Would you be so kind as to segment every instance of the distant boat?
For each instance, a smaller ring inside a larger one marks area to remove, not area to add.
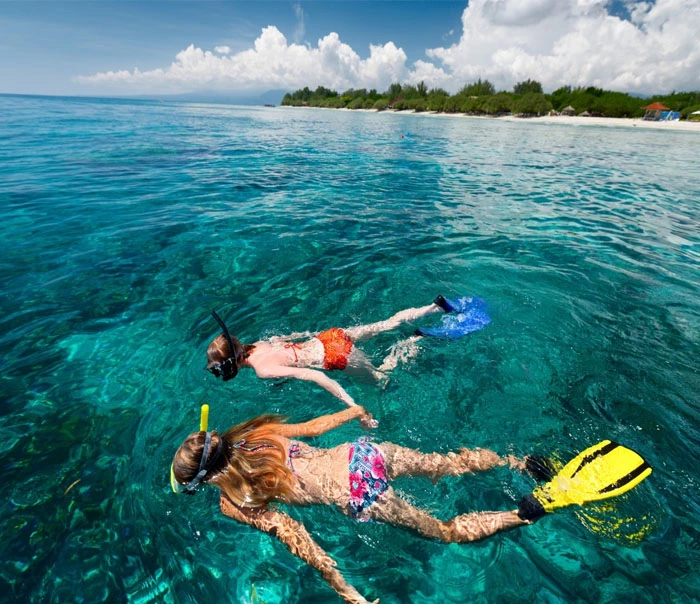
[[[275,107],[275,105],[274,104],[266,103],[263,105],[266,107]]]

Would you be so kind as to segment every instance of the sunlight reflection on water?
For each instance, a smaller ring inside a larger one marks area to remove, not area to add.
[[[205,346],[217,330],[208,311],[218,308],[241,339],[382,320],[403,307],[427,304],[436,295],[476,294],[488,301],[493,323],[459,342],[424,341],[418,358],[398,367],[385,390],[340,376],[344,386],[381,421],[375,437],[428,451],[478,445],[516,454],[555,451],[566,457],[602,438],[614,438],[642,452],[656,472],[620,505],[634,515],[651,514],[658,528],[634,550],[591,531],[566,511],[529,529],[468,546],[435,544],[389,526],[358,526],[333,509],[293,510],[364,594],[383,602],[633,600],[665,600],[697,593],[698,533],[686,503],[693,499],[699,462],[686,452],[698,447],[697,362],[700,327],[698,206],[700,178],[687,170],[687,158],[697,156],[700,142],[690,133],[571,127],[402,115],[119,101],[0,97],[3,257],[2,261],[3,456],[9,505],[0,517],[4,553],[0,573],[14,601],[250,601],[253,584],[262,602],[333,602],[337,599],[314,570],[305,567],[269,538],[221,517],[213,491],[178,500],[169,493],[166,473],[175,448],[196,425],[198,405],[210,402],[213,426],[220,428],[267,410],[301,420],[341,409],[340,403],[308,384],[264,382],[244,373],[226,385],[203,372]],[[530,479],[501,471],[439,482],[403,480],[399,486],[408,498],[442,517],[477,509],[508,509],[533,486]],[[405,328],[362,345],[374,359],[381,359]],[[320,445],[336,444],[358,433],[353,425],[317,439]]]

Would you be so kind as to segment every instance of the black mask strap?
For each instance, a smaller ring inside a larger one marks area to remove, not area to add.
[[[197,487],[218,459],[222,451],[223,445],[223,438],[220,438],[217,450],[207,464],[207,457],[210,447],[212,432],[206,432],[205,441],[202,453],[199,470],[197,474],[192,481],[182,488],[182,492],[189,494],[194,494]]]

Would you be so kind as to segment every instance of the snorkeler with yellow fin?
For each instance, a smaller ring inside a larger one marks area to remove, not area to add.
[[[546,458],[502,456],[487,449],[462,449],[447,453],[425,453],[389,442],[374,442],[363,436],[331,448],[312,446],[301,439],[317,437],[353,420],[373,419],[362,406],[355,405],[337,413],[324,415],[299,424],[288,424],[279,416],[268,414],[249,419],[222,432],[207,429],[209,406],[203,405],[199,431],[189,435],[176,452],[170,470],[170,481],[173,492],[194,495],[201,486],[210,485],[220,489],[219,507],[224,515],[275,537],[300,559],[317,569],[328,584],[347,604],[369,604],[368,600],[347,581],[332,558],[314,539],[302,522],[290,516],[276,504],[305,506],[316,504],[336,506],[356,521],[377,521],[413,530],[425,538],[451,543],[465,543],[478,541],[503,531],[530,525],[548,513],[570,505],[579,505],[623,494],[644,480],[652,471],[648,464],[635,452],[607,439],[582,452],[558,472]],[[425,476],[434,479],[485,471],[503,466],[530,473],[537,478],[547,482],[522,499],[517,510],[469,512],[443,521],[400,497],[390,483],[400,476]]]
[[[523,520],[534,521],[557,509],[571,505],[580,505],[621,495],[632,489],[652,473],[652,467],[636,452],[609,440],[604,440],[596,445],[586,449],[569,462],[547,483],[536,488],[533,493],[524,497],[519,504],[518,514]]]

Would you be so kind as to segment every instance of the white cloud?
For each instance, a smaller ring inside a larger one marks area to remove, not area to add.
[[[381,45],[371,45],[369,58],[363,60],[351,47],[340,40],[337,33],[331,33],[319,40],[316,48],[288,43],[284,35],[275,26],[267,26],[255,42],[253,48],[228,56],[219,56],[191,45],[177,54],[174,62],[166,68],[144,71],[138,69],[102,72],[89,76],[80,76],[76,81],[89,84],[110,85],[121,90],[126,88],[143,93],[206,90],[229,90],[234,91],[275,89],[279,88],[292,90],[305,86],[314,87],[322,85],[342,91],[352,87],[386,89],[391,82],[406,79],[406,53],[391,42]]]
[[[657,0],[655,4],[642,2],[627,4],[632,20],[626,21],[607,13],[607,0],[471,0],[462,17],[463,31],[459,42],[449,47],[429,49],[426,54],[452,76],[451,91],[480,77],[490,79],[498,88],[511,89],[514,83],[529,78],[540,81],[547,91],[563,85],[591,85],[630,92],[657,92],[700,89],[700,46],[697,41],[697,28],[700,23],[700,0]]]
[[[424,82],[429,88],[442,88],[446,90],[455,88],[453,76],[442,68],[436,66],[432,63],[419,60],[414,63],[414,68],[409,74],[406,80],[407,83],[416,85],[420,82]]]
[[[318,40],[316,47],[289,42],[275,26],[265,27],[251,49],[232,54],[227,46],[216,46],[213,53],[191,45],[177,54],[170,66],[147,71],[133,70],[108,71],[77,78],[79,82],[123,91],[160,93],[205,90],[241,91],[326,86],[340,91],[358,87],[386,90],[392,82],[425,82],[428,87],[438,86],[453,92],[478,78],[490,80],[499,89],[511,89],[516,82],[529,78],[539,80],[548,91],[563,85],[589,85],[630,92],[657,92],[700,89],[700,45],[696,41],[697,25],[700,21],[700,0],[658,0],[654,3],[627,1],[630,21],[613,16],[607,10],[609,0],[472,0],[462,14],[462,32],[458,43],[426,50],[426,60],[418,60],[408,67],[406,53],[392,42],[369,46],[369,56],[364,59],[333,32]],[[297,18],[296,41],[304,36],[304,13],[299,4],[293,5]]]

